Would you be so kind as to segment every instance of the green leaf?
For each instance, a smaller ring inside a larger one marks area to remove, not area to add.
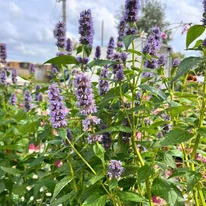
[[[152,192],[153,194],[162,198],[167,201],[168,204],[174,206],[184,206],[184,199],[179,189],[174,185],[168,181],[164,179],[158,178],[156,178],[153,182],[152,188]]]
[[[182,61],[181,62],[178,67],[178,69],[175,77],[172,79],[171,83],[172,83],[178,79],[179,77],[184,75],[185,74],[191,69],[198,66],[198,64],[202,62],[204,60],[200,57],[190,57],[186,58]]]
[[[154,170],[152,166],[150,165],[145,165],[141,167],[140,168],[138,171],[138,179],[137,177],[138,183],[140,183],[144,181],[149,178],[153,173],[154,175]]]
[[[127,35],[122,38],[124,39],[122,39],[126,49],[127,51],[129,47],[133,40],[137,38],[137,36],[135,35]]]
[[[122,188],[129,188],[133,186],[136,182],[136,178],[130,177],[129,178],[125,178],[120,180],[118,183],[119,187]]]
[[[104,157],[105,149],[101,146],[103,145],[100,145],[97,141],[95,145],[93,145],[93,149],[96,156],[103,161],[104,161]]]
[[[118,183],[117,179],[112,179],[109,183],[109,189],[110,191],[118,185]]]
[[[148,86],[149,85],[140,85],[138,86],[142,89],[150,92],[164,100],[168,99],[167,98],[167,96],[160,90],[156,88]]]
[[[74,64],[78,65],[79,64],[75,57],[67,55],[63,55],[65,56],[61,56],[55,57],[45,62],[44,64],[49,63],[56,65],[63,65]]]
[[[19,170],[15,168],[10,168],[1,166],[0,168],[5,172],[9,174],[11,174],[15,176],[20,175],[21,174],[20,170]]]
[[[39,121],[35,121],[37,122],[33,122],[22,125],[19,127],[19,131],[23,134],[30,133],[32,133],[36,131],[40,123]]]
[[[126,50],[131,53],[137,54],[139,56],[143,55],[141,53],[141,52],[131,49]],[[151,69],[150,68],[150,70],[151,70]]]
[[[96,175],[92,177],[89,181],[89,184],[87,185],[92,185],[99,181],[101,179],[106,175],[102,174],[99,174],[101,175]]]
[[[77,50],[76,55],[82,52],[82,47],[83,49],[82,45],[81,45],[77,47]]]
[[[172,168],[174,168],[172,169],[176,168],[176,164],[174,159],[172,155],[167,152],[166,152],[164,153],[163,154],[164,160],[166,164],[167,165]]]
[[[54,191],[53,196],[51,200],[52,203],[56,197],[66,185],[72,181],[73,177],[69,176],[65,176],[61,181],[56,184]]]
[[[170,145],[180,144],[180,143],[190,140],[193,136],[194,135],[186,131],[180,130],[173,130],[171,131],[167,134],[165,135],[165,139],[161,140],[163,141],[157,142],[157,146],[162,147]],[[154,146],[156,146],[155,144]]]
[[[119,195],[120,200],[127,202],[147,202],[147,200],[138,194],[137,193],[122,191],[118,191],[120,192],[117,192],[118,197]]]
[[[84,50],[87,56],[89,57],[91,53],[92,49],[92,47],[87,45],[85,45],[84,48]]]
[[[107,60],[103,60],[99,59],[101,60],[96,60],[92,61],[86,65],[91,68],[95,66],[103,66],[107,64],[110,65],[118,64],[118,62],[114,61]]]
[[[96,195],[92,195],[90,196],[84,201],[83,206],[105,206],[107,199],[107,195],[103,195],[103,196],[95,194]]]
[[[191,43],[201,35],[202,35],[205,30],[205,26],[203,25],[195,25],[191,27],[190,27],[187,33],[186,42],[186,48],[188,48]]]
[[[192,190],[194,187],[199,181],[202,177],[202,174],[198,172],[192,171],[191,171],[187,173],[187,190],[188,192]]]
[[[206,137],[206,127],[202,127],[198,128],[197,132],[203,137]]]
[[[69,200],[71,196],[70,192],[69,194],[67,194],[59,198],[50,204],[50,206],[57,206],[62,203],[63,203],[68,200]]]
[[[179,106],[177,107],[172,107],[166,110],[170,113],[170,115],[173,117],[175,117],[181,113],[188,110],[194,108],[191,106]]]
[[[44,87],[32,93],[33,94],[37,94],[41,92],[43,93],[48,90],[48,86],[46,87]]]
[[[19,121],[26,118],[27,117],[27,113],[22,109],[18,110],[18,113],[13,117],[18,121]]]
[[[61,137],[65,139],[66,137],[67,139],[67,133],[65,128],[61,128],[57,130],[58,135]]]
[[[191,170],[188,168],[176,168],[172,174],[169,178],[172,178],[178,176],[178,177],[186,175],[187,172]]]

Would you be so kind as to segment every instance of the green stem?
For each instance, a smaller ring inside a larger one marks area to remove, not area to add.
[[[136,137],[135,116],[135,112],[132,112],[132,146],[135,153],[142,167],[143,165],[144,167],[144,161],[136,145]],[[136,83],[135,85],[135,75],[133,78],[133,85],[131,89],[132,95],[132,108],[136,107],[135,106],[135,98],[136,94],[135,93],[136,85],[137,83],[138,84],[141,74],[144,62],[144,59],[142,59],[140,67],[140,70],[137,77]],[[149,200],[149,205],[152,206],[153,206],[151,191],[149,179],[147,179],[146,182],[146,187]],[[135,65],[134,52],[132,55],[132,66],[134,67]],[[134,51],[134,40],[132,43],[132,48]]]

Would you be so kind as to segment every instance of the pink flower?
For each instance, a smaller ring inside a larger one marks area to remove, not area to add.
[[[153,196],[152,200],[153,202],[154,203],[161,204],[161,198],[160,198],[157,196]]]
[[[162,33],[161,35],[163,39],[166,39],[167,38],[167,34],[163,32]]]
[[[63,166],[63,164],[61,160],[57,160],[55,163],[55,165],[57,168],[61,168],[59,167]]]
[[[33,143],[29,145],[29,152],[30,154],[34,152],[38,152],[39,150],[40,145],[39,147],[39,145],[35,147],[35,145]]]

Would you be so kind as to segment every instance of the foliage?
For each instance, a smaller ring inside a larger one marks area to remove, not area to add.
[[[58,66],[58,70],[49,84],[41,85],[41,89],[36,89],[32,74],[30,83],[21,87],[15,84],[0,84],[0,205],[11,205],[25,206],[40,205],[71,205],[98,206],[123,205],[152,206],[161,200],[165,204],[173,206],[190,205],[204,205],[206,197],[206,172],[205,168],[206,156],[206,128],[205,124],[206,94],[206,74],[203,83],[187,81],[187,76],[190,71],[196,69],[198,62],[205,62],[206,54],[204,48],[200,45],[199,51],[203,52],[203,57],[187,57],[177,66],[170,68],[173,72],[171,76],[166,77],[163,64],[152,70],[144,67],[144,62],[151,59],[150,55],[135,50],[134,45],[135,35],[127,35],[123,39],[126,48],[118,49],[114,55],[127,54],[129,58],[122,60],[115,58],[111,60],[94,60],[87,63],[78,62],[75,56],[66,55],[53,58],[47,61]],[[24,110],[25,91],[30,91],[33,98],[30,111]],[[89,56],[92,48],[82,45],[76,49],[83,58]],[[123,78],[117,78],[117,69],[120,64],[123,65]],[[188,38],[190,43],[194,42],[198,35],[188,32]],[[17,94],[17,104],[10,104],[11,93]],[[43,101],[34,100],[35,96],[42,93]],[[181,91],[176,90],[174,86],[177,81],[181,86]],[[97,77],[96,81],[91,81],[93,73]],[[65,69],[69,74],[69,79],[65,78]],[[148,71],[153,75],[147,76],[143,74]],[[103,86],[105,90],[100,96],[100,90]],[[63,124],[58,123],[66,116]],[[1,71],[1,82],[4,78]],[[192,49],[196,49],[195,45]]]

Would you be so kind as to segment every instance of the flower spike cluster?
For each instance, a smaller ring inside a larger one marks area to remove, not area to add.
[[[63,99],[60,95],[60,91],[55,84],[51,85],[50,84],[48,94],[50,106],[49,108],[50,112],[50,121],[52,125],[53,128],[58,128],[65,127],[67,126],[66,115],[66,111],[65,106],[64,106],[62,101]]]
[[[206,13],[206,0],[203,0],[202,2],[204,11],[203,14],[203,19],[201,21],[204,23],[202,24],[206,26],[206,15],[205,17]]]
[[[17,70],[16,69],[12,69],[12,80],[13,84],[16,84],[17,82]]]
[[[89,78],[86,74],[82,73],[80,73],[76,75],[74,82],[74,86],[76,90],[76,97],[78,101],[77,106],[79,106],[81,109],[81,114],[85,116],[86,116],[90,114],[94,113],[97,111],[94,99],[93,92],[92,94],[91,82]]]
[[[111,59],[114,52],[115,45],[114,40],[114,39],[115,38],[111,37],[108,44],[107,53],[106,59],[107,57],[107,59]]]
[[[12,104],[13,106],[16,105],[17,100],[16,95],[15,93],[12,93],[10,99],[11,106]]]
[[[0,84],[8,85],[7,84],[7,80],[6,82],[7,77],[6,70],[4,69],[2,69],[0,75]]]
[[[108,78],[108,69],[106,64],[101,70],[100,74],[99,85],[99,94],[101,95],[105,95],[109,89],[109,84],[108,80],[105,79]]]
[[[70,38],[68,38],[66,42],[66,50],[68,55],[72,55],[72,51],[73,47],[72,46],[72,42]]]
[[[101,51],[100,46],[97,46],[95,52],[95,58],[93,59],[100,59],[101,53]]]
[[[80,14],[79,25],[79,34],[81,35],[80,39],[80,43],[84,45],[87,45],[92,46],[93,42],[94,31],[93,26],[93,21],[91,13],[91,10],[89,9],[84,11],[83,10]]]
[[[0,57],[1,61],[0,62],[5,63],[6,63],[7,54],[6,53],[6,44],[2,43],[0,43]]]
[[[108,167],[108,172],[109,178],[113,179],[111,178],[119,179],[123,172],[122,162],[117,160],[110,160]]]
[[[24,109],[27,113],[30,109],[31,111],[32,105],[31,104],[32,98],[31,94],[29,90],[26,90],[24,94]]]
[[[56,25],[54,32],[54,35],[57,40],[56,45],[58,48],[63,48],[65,47],[66,35],[66,31],[65,24],[61,22],[58,22]]]

